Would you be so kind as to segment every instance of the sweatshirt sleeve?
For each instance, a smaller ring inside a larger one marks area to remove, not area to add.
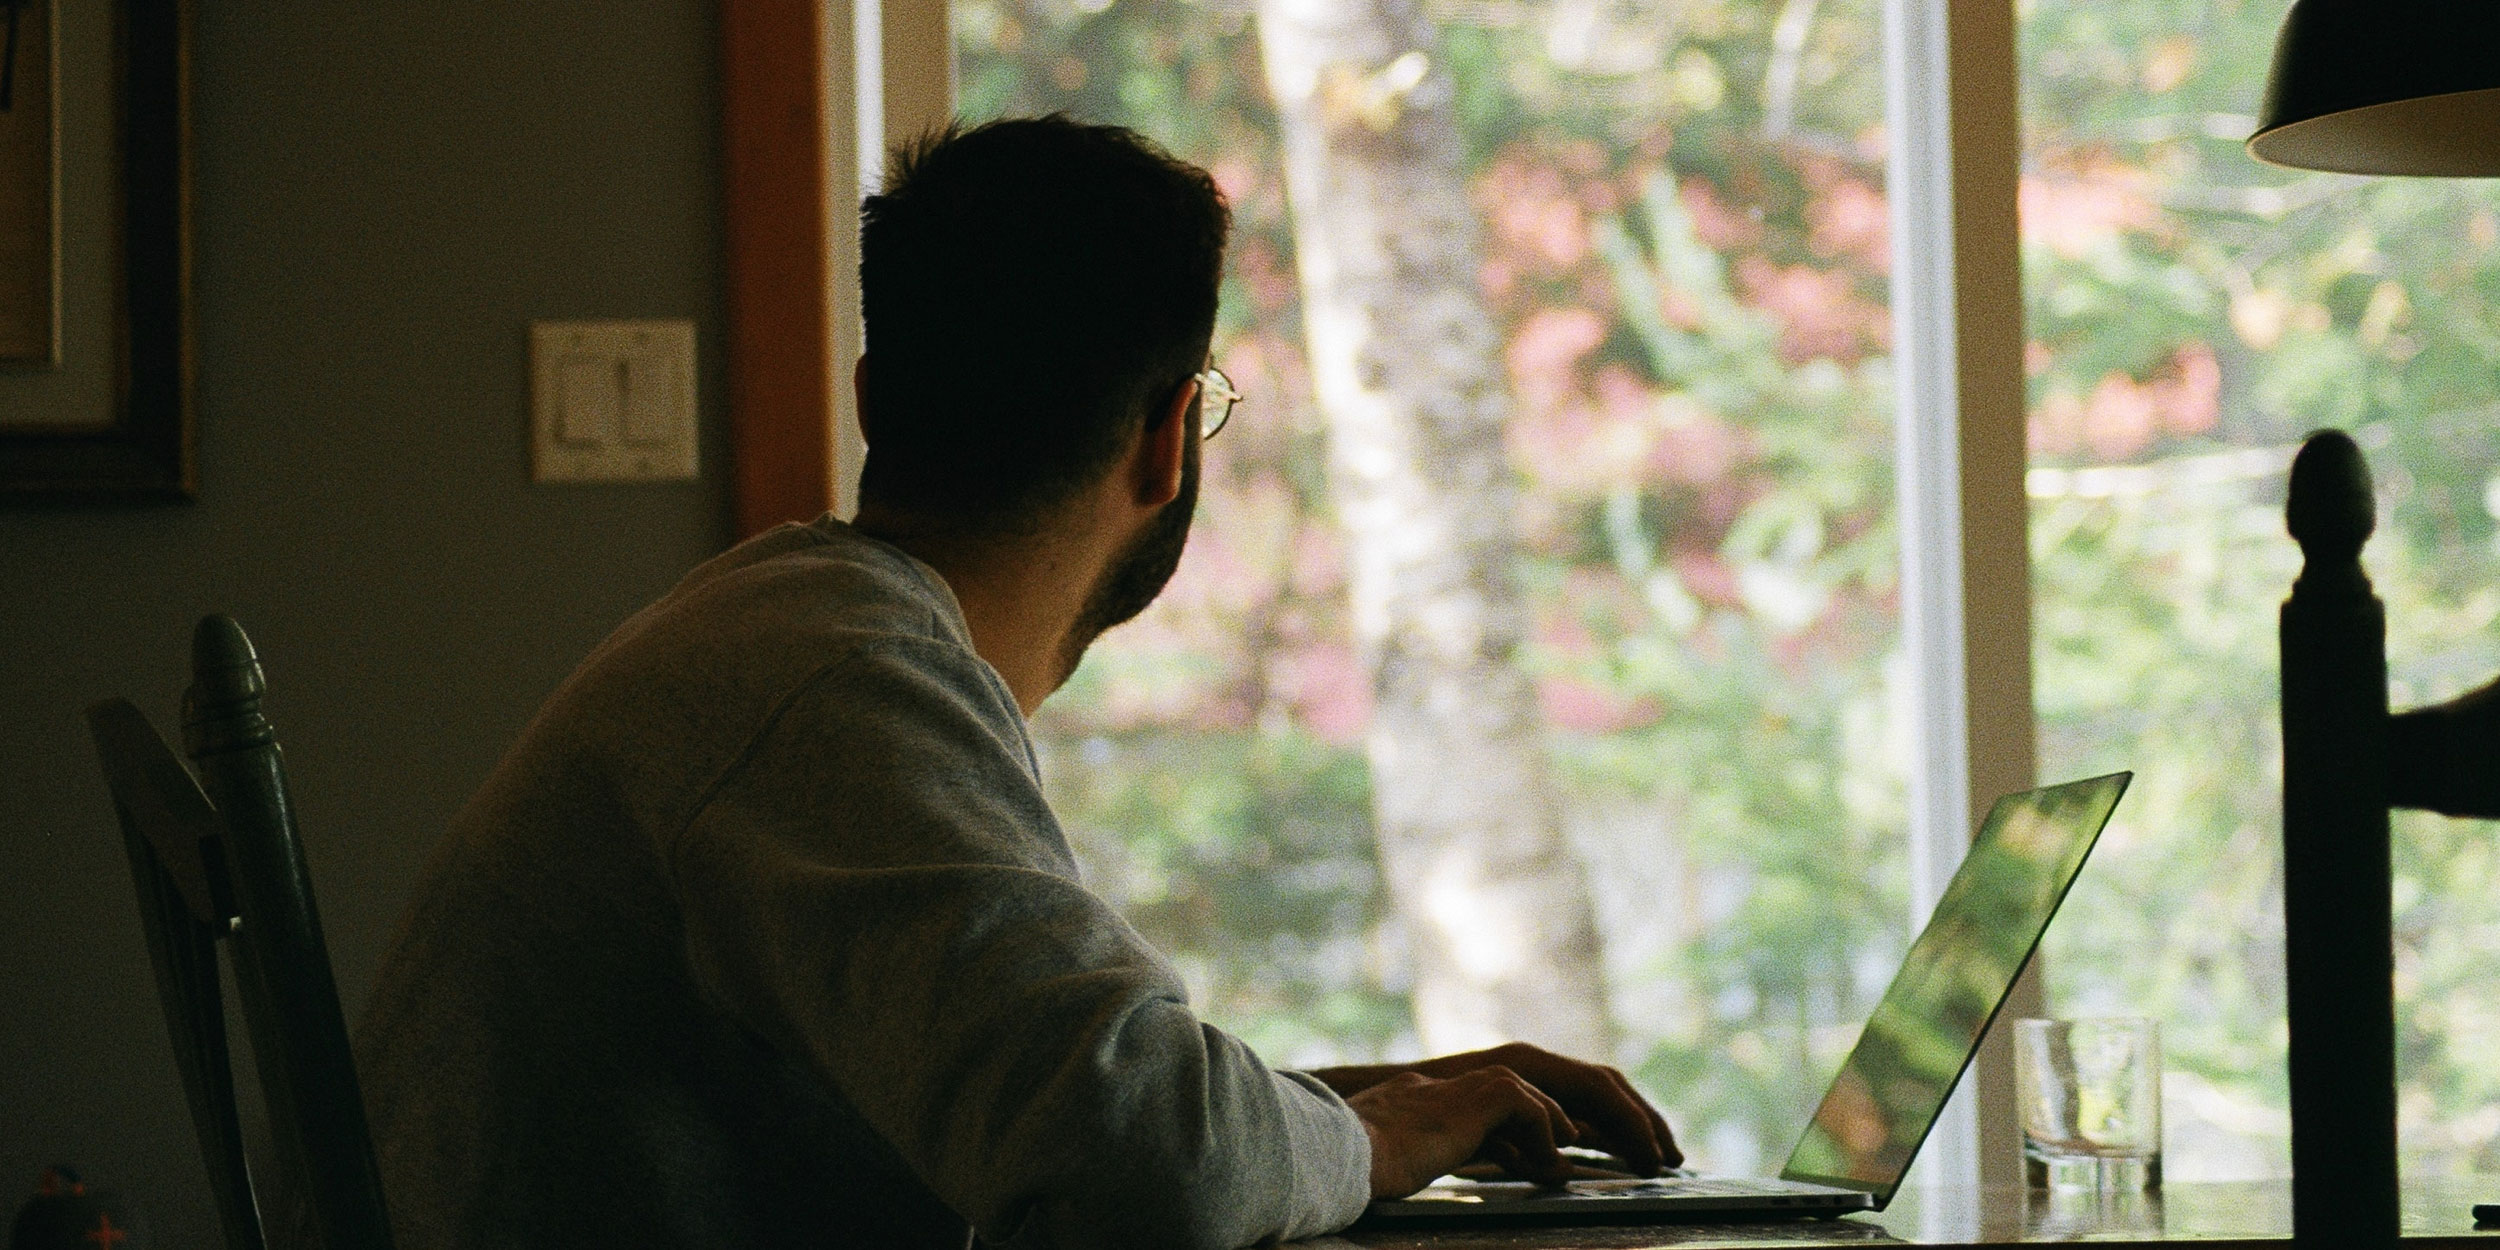
[[[1368,1195],[1368,1139],[1355,1115],[1316,1079],[1270,1069],[1241,1041],[1196,1019],[1170,966],[1102,900],[1078,884],[1064,839],[1027,766],[1021,725],[986,665],[958,646],[902,637],[873,642],[818,673],[782,706],[669,849],[697,983],[742,1025],[827,1078],[951,1206],[993,1244],[1018,1247],[1234,1247],[1331,1231],[1359,1216]]]

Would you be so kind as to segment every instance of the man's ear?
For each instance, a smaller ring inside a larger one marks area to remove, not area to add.
[[[1144,429],[1131,462],[1132,501],[1141,508],[1162,508],[1180,494],[1188,441],[1198,436],[1190,417],[1202,384],[1193,380],[1178,388],[1174,396]]]

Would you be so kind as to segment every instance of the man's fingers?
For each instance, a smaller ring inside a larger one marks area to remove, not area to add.
[[[1662,1152],[1645,1104],[1620,1075],[1610,1068],[1591,1068],[1592,1079],[1585,1095],[1586,1106],[1581,1109],[1600,1132],[1595,1136],[1636,1171],[1651,1175],[1661,1164]]]
[[[1586,1107],[1580,1109],[1599,1131],[1590,1139],[1603,1142],[1619,1157],[1641,1174],[1653,1174],[1665,1167],[1678,1165],[1682,1161],[1664,1119],[1617,1068],[1602,1065],[1580,1064],[1558,1057],[1558,1062],[1579,1070],[1572,1075],[1584,1075]]]
[[[1481,1088],[1488,1129],[1483,1148],[1486,1156],[1513,1173],[1543,1184],[1559,1184],[1569,1178],[1570,1164],[1558,1148],[1578,1139],[1569,1116],[1549,1095],[1504,1067],[1488,1067],[1469,1074],[1466,1081]]]
[[[1658,1161],[1661,1167],[1677,1167],[1683,1163],[1683,1156],[1663,1115],[1645,1099],[1620,1071],[1610,1068],[1606,1070],[1652,1130],[1658,1150]]]
[[[1617,1068],[1578,1061],[1527,1043],[1511,1043],[1499,1047],[1427,1061],[1417,1067],[1445,1080],[1497,1069],[1512,1072],[1562,1108],[1573,1129],[1568,1135],[1557,1129],[1557,1137],[1571,1144],[1602,1148],[1620,1158],[1627,1168],[1648,1175],[1683,1163],[1683,1156],[1665,1119]]]
[[[1536,1057],[1546,1070],[1536,1074],[1539,1080],[1568,1102],[1571,1111],[1591,1130],[1582,1136],[1582,1145],[1602,1146],[1638,1173],[1652,1176],[1667,1163],[1668,1143],[1662,1139],[1663,1121],[1617,1069],[1540,1053]]]
[[[1507,1067],[1495,1065],[1473,1070],[1456,1080],[1469,1090],[1469,1097],[1482,1098],[1489,1113],[1488,1126],[1510,1115],[1534,1118],[1542,1123],[1544,1133],[1559,1145],[1573,1144],[1578,1136],[1570,1113],[1542,1088]]]
[[[1645,1172],[1678,1165],[1683,1161],[1664,1118],[1639,1093],[1618,1069],[1602,1067],[1597,1070],[1606,1078],[1614,1095],[1614,1121],[1609,1137],[1619,1138],[1617,1145],[1631,1150],[1622,1157]]]
[[[1596,1130],[1579,1144],[1602,1145],[1636,1171],[1649,1175],[1680,1160],[1664,1121],[1620,1072],[1612,1067],[1580,1061],[1525,1043],[1511,1043],[1469,1057],[1511,1068],[1562,1101],[1574,1115]]]
[[[1535,1084],[1514,1074],[1514,1079],[1535,1100],[1549,1127],[1549,1132],[1558,1145],[1576,1144],[1580,1139],[1581,1124],[1551,1095]]]
[[[1512,1175],[1543,1184],[1564,1184],[1572,1175],[1572,1163],[1559,1149],[1566,1145],[1604,1148],[1622,1158],[1624,1168],[1649,1176],[1682,1160],[1663,1119],[1615,1069],[1571,1060],[1530,1046],[1515,1045],[1430,1061],[1383,1080],[1366,1083],[1347,1097],[1372,1139],[1374,1196],[1403,1196],[1472,1157],[1495,1165]]]

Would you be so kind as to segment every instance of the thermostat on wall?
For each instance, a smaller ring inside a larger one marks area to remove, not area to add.
[[[685,320],[629,321],[539,322],[531,324],[532,402],[532,479],[537,482],[686,480],[698,476],[693,322]]]

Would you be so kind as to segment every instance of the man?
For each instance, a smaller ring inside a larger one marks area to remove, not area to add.
[[[1615,1072],[1518,1046],[1413,1065],[1285,1074],[1193,1015],[1169,966],[1084,886],[1041,790],[1024,719],[1071,674],[1090,641],[1150,603],[1177,564],[1195,499],[1200,434],[1230,412],[1230,390],[1205,368],[1228,214],[1209,178],[1127,132],[1045,117],[946,134],[905,155],[864,214],[862,279],[870,348],[856,378],[870,447],[857,522],[782,526],[708,563],[605,641],[553,697],[446,838],[387,961],[358,1040],[384,1178],[402,1247],[589,1245],[676,1246],[1075,1246],[1229,1247],[1326,1231],[1475,1157],[1545,1180],[1564,1174],[1558,1144],[1603,1145],[1647,1172],[1679,1160],[1665,1124]]]

